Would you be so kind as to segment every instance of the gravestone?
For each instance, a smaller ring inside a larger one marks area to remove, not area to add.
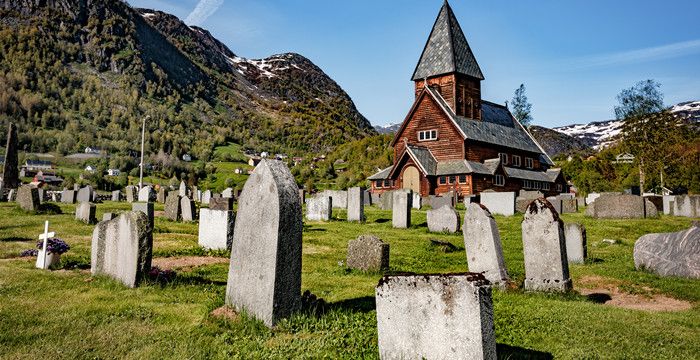
[[[562,199],[558,197],[547,197],[546,200],[550,203],[557,213],[558,214],[562,214]]]
[[[347,209],[347,205],[348,195],[347,191],[337,190],[326,190],[321,193],[323,197],[324,196],[329,196],[333,199],[332,204],[334,208],[338,208]]]
[[[350,221],[365,222],[364,207],[364,190],[359,187],[354,187],[347,190],[347,220]]]
[[[180,197],[184,197],[188,195],[187,191],[187,187],[185,182],[183,181],[181,181],[179,187],[179,195]]]
[[[332,198],[328,196],[323,196],[323,193],[316,196],[307,199],[306,208],[306,219],[312,221],[329,221],[332,217]]]
[[[185,222],[191,222],[197,220],[196,207],[195,202],[188,197],[182,197],[180,201],[181,203],[180,208],[181,206],[181,220]]]
[[[674,216],[685,217],[700,217],[700,196],[696,195],[680,195],[675,197],[673,204],[673,210],[672,212]]]
[[[453,198],[448,196],[434,196],[432,195],[429,197],[430,201],[430,205],[432,209],[438,209],[444,206],[450,206],[450,207],[454,206],[453,202]]]
[[[111,196],[111,201],[115,202],[119,202],[121,199],[121,191],[119,190],[114,190],[116,191],[112,191]]]
[[[406,228],[410,227],[411,223],[411,205],[412,195],[410,191],[394,191],[392,195],[393,197],[392,204],[393,202],[392,215],[392,224],[393,228]]]
[[[587,206],[592,204],[597,198],[601,196],[601,194],[597,193],[589,193],[585,199],[585,201]]]
[[[50,193],[51,197],[51,201],[54,202],[59,202],[60,198],[60,193],[56,192],[57,191],[53,191]]]
[[[511,216],[515,214],[515,192],[482,192],[480,195],[481,199],[481,203],[488,208],[491,214],[498,214],[507,216]]]
[[[422,207],[422,199],[419,193],[413,193],[412,204],[412,208],[415,209],[420,210]]]
[[[208,205],[209,204],[212,197],[212,193],[211,190],[207,190],[202,193],[202,198],[201,203],[204,204]]]
[[[381,196],[380,202],[381,206],[380,206],[382,210],[392,210],[393,208],[393,195],[395,191],[386,191],[388,192],[384,192]]]
[[[659,233],[647,234],[639,238],[635,243],[633,255],[636,268],[649,270],[661,276],[676,276],[689,278],[700,279],[700,227],[692,225],[689,229],[672,233]]]
[[[90,202],[94,200],[93,196],[93,192],[94,192],[92,187],[88,185],[80,189],[77,194],[77,202]]]
[[[379,194],[375,193],[371,193],[371,201],[372,205],[381,207],[381,197]]]
[[[109,212],[105,213],[103,215],[102,221],[108,221],[112,220],[117,217],[117,214]]]
[[[73,190],[63,190],[62,193],[61,198],[61,202],[63,203],[74,204],[76,200],[76,192]]]
[[[214,210],[219,210],[228,211],[233,209],[233,198],[227,197],[223,197],[221,198],[212,198],[210,201],[209,205],[209,209]]]
[[[299,196],[300,202],[301,204],[305,204],[306,192],[304,189],[299,189]]]
[[[489,283],[481,274],[467,273],[465,274],[433,275],[407,275],[383,276],[376,288],[376,309],[379,355],[381,359],[496,359],[496,341],[491,290]]]
[[[132,203],[132,211],[139,211],[147,215],[149,222],[150,228],[154,230],[154,203],[150,202],[134,202],[136,203]]]
[[[14,123],[9,123],[8,127],[6,147],[4,155],[4,161],[2,177],[3,180],[2,187],[11,189],[18,188],[21,184],[19,177],[18,146],[18,137],[17,128]]]
[[[10,189],[8,195],[8,202],[13,202],[17,199],[16,198],[17,189]]]
[[[270,327],[274,326],[279,320],[289,317],[300,309],[301,300],[302,213],[298,195],[298,188],[294,178],[284,163],[280,161],[263,159],[258,165],[245,183],[239,202],[233,240],[226,292],[226,304],[231,305],[238,310],[244,310]]]
[[[179,221],[181,213],[180,202],[181,197],[178,194],[180,193],[172,191],[168,195],[165,205],[165,209],[164,213],[166,218],[172,221]]]
[[[509,279],[504,260],[500,236],[496,222],[486,207],[481,204],[475,203],[471,203],[466,209],[463,230],[463,235],[469,271],[476,273],[482,273],[489,282],[501,288],[504,288]]]
[[[565,223],[564,228],[566,247],[567,258],[569,263],[576,263],[580,264],[584,263],[587,257],[587,243],[586,230],[583,225],[575,223]]]
[[[673,215],[673,206],[675,198],[675,196],[671,195],[664,195],[662,200],[663,204],[663,213],[666,215]]]
[[[370,206],[373,204],[372,199],[372,195],[370,191],[368,190],[363,190],[364,195],[363,197],[364,205],[366,206]]]
[[[648,201],[652,203],[655,207],[656,208],[657,212],[663,212],[663,196],[655,195],[644,195],[643,198]]]
[[[427,211],[427,221],[429,232],[442,232],[455,233],[459,231],[460,227],[460,215],[455,209],[448,205],[445,205],[437,209],[432,209]]]
[[[637,218],[654,217],[658,215],[655,206],[640,196],[625,194],[606,194],[598,197],[592,204],[587,207],[585,214],[590,217],[606,219],[624,219]]]
[[[578,211],[578,200],[574,198],[574,199],[563,198],[560,203],[561,205],[561,213],[577,213]]]
[[[516,212],[523,213],[527,210],[528,205],[534,200],[532,199],[526,198],[522,198],[518,197],[517,199],[516,197],[516,203],[515,208],[516,206]]]
[[[233,189],[231,188],[227,188],[222,191],[221,196],[225,198],[233,198]]]
[[[569,272],[563,223],[550,203],[541,199],[536,199],[529,205],[522,223],[522,235],[525,269],[525,276],[524,289],[532,291],[558,291],[562,292],[570,290],[572,286]]]
[[[91,275],[105,275],[115,279],[132,288],[138,285],[145,277],[147,272],[151,269],[152,251],[152,236],[148,218],[143,212],[127,212],[112,220],[100,222],[93,230],[91,250]]]
[[[132,203],[137,201],[138,199],[138,195],[137,188],[134,186],[128,186],[125,188],[126,198],[127,202]]]
[[[235,220],[235,212],[230,209],[223,210],[218,208],[227,202],[217,202],[215,208],[210,207],[215,204],[213,200],[209,208],[201,208],[200,213],[198,237],[198,244],[205,249],[218,250],[230,250],[233,239]],[[231,198],[224,198],[230,203]]]
[[[543,193],[541,191],[535,190],[523,190],[521,189],[518,193],[518,198],[524,199],[528,199],[531,201],[540,198],[545,197]]]
[[[17,191],[16,200],[20,208],[26,211],[35,211],[39,210],[40,203],[38,189],[29,185],[24,185],[19,187]]]
[[[351,240],[348,244],[348,251],[346,261],[347,268],[356,269],[364,271],[384,271],[389,269],[389,264],[390,246],[374,235],[360,235],[357,239]]]
[[[40,204],[44,202],[45,200],[45,190],[42,188],[37,188],[39,202]]]
[[[96,214],[96,205],[92,203],[86,202],[82,202],[76,207],[75,218],[76,220],[81,221],[88,224],[92,224],[97,223]]]
[[[76,191],[76,194],[79,189],[80,191],[80,184],[76,183],[74,183],[73,186],[73,190]]]
[[[153,188],[149,186],[145,186],[139,190],[138,197],[138,202],[152,202],[156,198]]]
[[[156,197],[156,201],[159,203],[163,204],[166,202],[169,192],[165,187],[161,187],[158,192]]]

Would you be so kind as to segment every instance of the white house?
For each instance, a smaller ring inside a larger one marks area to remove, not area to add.
[[[120,171],[119,169],[108,169],[107,171],[107,175],[110,176],[119,176],[121,172]]]
[[[93,173],[97,170],[96,169],[94,166],[90,165],[86,166],[84,170],[87,172],[92,173]]]
[[[188,162],[192,161],[192,159],[191,155],[187,154],[185,154],[182,156],[182,160],[186,162]]]
[[[93,147],[89,146],[85,148],[84,152],[87,154],[100,154],[102,150],[100,148],[96,147]]]

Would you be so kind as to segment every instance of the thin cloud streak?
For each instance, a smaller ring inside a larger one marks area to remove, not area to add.
[[[646,62],[679,57],[695,53],[700,52],[700,40],[693,40],[689,41],[681,42],[666,45],[608,54],[588,56],[577,59],[573,61],[573,65],[578,68],[610,67],[612,66]]]
[[[209,17],[215,13],[224,2],[224,0],[200,0],[194,9],[187,17],[184,22],[189,25],[195,25],[199,26]]]

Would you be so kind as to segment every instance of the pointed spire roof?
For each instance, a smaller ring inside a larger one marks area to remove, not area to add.
[[[464,34],[449,4],[445,1],[436,20],[428,40],[425,46],[411,80],[415,81],[434,76],[455,72],[467,75],[482,80],[484,77]]]

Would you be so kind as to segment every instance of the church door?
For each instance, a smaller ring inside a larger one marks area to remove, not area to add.
[[[405,189],[412,189],[416,193],[420,193],[420,174],[417,168],[413,166],[409,166],[405,168],[403,175],[403,180],[402,187]]]

